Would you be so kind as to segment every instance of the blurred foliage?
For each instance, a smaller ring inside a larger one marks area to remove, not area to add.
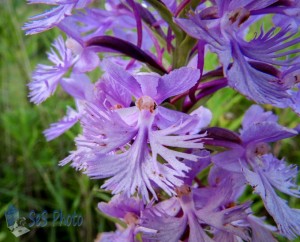
[[[79,131],[79,125],[60,138],[47,143],[42,133],[50,124],[58,120],[64,116],[67,105],[73,106],[73,101],[59,89],[55,98],[51,98],[39,106],[29,103],[27,96],[28,92],[26,84],[30,81],[31,73],[37,63],[46,63],[46,54],[52,41],[59,32],[55,30],[51,30],[42,34],[33,36],[25,36],[21,27],[29,17],[41,11],[40,7],[26,5],[24,0],[5,0],[0,2],[0,91],[0,107],[1,111],[0,122],[0,160],[1,164],[0,177],[0,241],[93,241],[99,232],[112,229],[108,223],[97,211],[97,202],[106,201],[110,198],[109,194],[98,191],[99,182],[91,180],[68,166],[62,167],[58,166],[59,161],[68,155],[69,151],[75,149],[73,138]],[[46,227],[41,228],[34,226],[29,233],[17,238],[8,230],[4,214],[10,204],[16,205],[20,212],[20,216],[28,217],[31,210],[41,214],[46,209],[48,213],[48,223]],[[53,219],[52,214],[54,210],[61,210],[64,215],[76,213],[83,217],[83,225],[78,227],[54,225],[50,223]]]
[[[34,36],[27,36],[21,31],[21,27],[28,17],[40,12],[42,8],[31,5],[27,6],[23,0],[1,0],[0,5],[0,98],[1,115],[0,120],[0,160],[1,164],[0,177],[0,242],[23,241],[93,241],[99,232],[113,229],[112,224],[97,211],[97,202],[108,201],[111,195],[99,189],[100,183],[89,179],[69,166],[59,167],[58,162],[68,155],[68,151],[75,149],[73,139],[79,131],[79,126],[75,127],[60,138],[47,143],[41,132],[52,123],[64,116],[67,105],[73,106],[73,101],[60,90],[55,93],[56,97],[49,99],[41,105],[37,106],[30,104],[27,97],[28,91],[26,85],[30,80],[31,73],[36,64],[46,62],[46,54],[52,41],[59,33],[56,29]],[[250,101],[228,88],[224,88],[218,92],[208,101],[207,105],[213,112],[212,126],[219,126],[238,131],[245,110],[251,105]],[[31,210],[41,214],[46,209],[49,215],[47,227],[33,227],[29,233],[18,238],[12,235],[6,225],[4,214],[10,204],[15,205],[20,211],[21,216],[28,217]],[[299,146],[300,138],[283,140],[273,145],[274,152],[280,157],[284,157],[291,162],[299,164],[300,151]],[[71,214],[75,212],[83,217],[83,225],[79,227],[58,226],[60,224],[51,224],[53,210],[61,210],[65,214]],[[266,109],[276,112],[280,117],[280,124],[293,128],[299,124],[299,118],[289,110],[280,110],[265,105]],[[253,210],[260,215],[267,215],[259,198],[248,189],[241,200],[254,199]],[[289,200],[290,206],[300,208],[299,200],[293,198]],[[211,61],[208,65],[215,66],[216,56],[211,54]]]

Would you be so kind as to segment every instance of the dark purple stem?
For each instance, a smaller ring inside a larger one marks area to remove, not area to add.
[[[157,71],[161,74],[165,74],[168,72],[160,64],[149,55],[140,48],[137,46],[127,41],[111,36],[98,36],[92,38],[85,43],[85,46],[103,47],[111,50],[116,51],[130,57],[147,64],[150,68],[151,67]]]
[[[142,30],[142,20],[137,7],[135,2],[133,1],[135,0],[127,0],[127,1],[133,10],[134,16],[136,21],[137,31],[137,46],[141,48],[143,35]]]
[[[220,67],[216,69],[207,73],[202,76],[203,80],[205,78],[208,78],[218,76],[223,76],[223,69],[224,68]]]
[[[151,28],[154,28],[158,35],[159,34],[163,39],[167,40],[167,38],[164,32],[161,28],[158,22],[149,10],[141,5],[142,4],[136,3],[136,6],[140,15],[140,16],[144,22],[145,23]]]
[[[196,90],[198,89],[198,85],[201,80],[203,72],[204,64],[204,58],[205,42],[200,40],[197,45],[198,54],[197,58],[198,57],[197,67],[200,71],[200,77],[197,83],[190,89],[189,93],[189,97],[192,102],[196,101],[195,94]]]
[[[200,100],[200,99],[212,94],[218,90],[227,86],[227,82],[210,88],[208,88],[201,92],[196,96],[196,99],[197,101]]]
[[[141,48],[143,36],[142,27],[142,20],[139,13],[138,9],[134,0],[127,0],[128,4],[130,5],[133,10],[134,16],[135,16],[137,31],[137,45],[140,49]],[[126,69],[130,69],[130,67],[134,64],[135,60],[133,58],[128,64],[126,68]]]
[[[199,84],[198,85],[197,90],[202,89],[204,89],[212,87],[218,85],[220,85],[227,82],[228,81],[224,78],[215,80],[207,82],[206,82]],[[218,69],[213,71],[212,71],[202,76],[202,78],[207,78],[215,76],[221,76],[222,72],[223,71]],[[189,93],[189,91],[187,91],[183,93],[173,98],[172,98],[171,102],[172,104],[174,103],[181,98],[187,96]]]
[[[198,58],[197,67],[201,72],[201,78],[202,76],[204,65],[204,58],[205,46],[206,42],[200,40],[198,43],[197,47],[198,51]]]
[[[227,85],[227,79],[225,78],[223,78],[223,81],[219,81],[219,83],[210,87],[206,88],[202,91],[196,96],[195,101],[190,100],[186,100],[183,107],[183,111],[187,111],[197,102],[201,99],[207,96],[212,94],[222,88],[226,87]]]
[[[202,83],[200,83],[197,89],[199,90],[200,89],[205,89],[220,85],[225,84],[227,83],[227,79],[225,78],[221,78],[223,79],[219,79],[208,82]]]
[[[167,40],[166,38],[167,42],[167,51],[170,53],[173,48],[172,45],[172,43],[171,43],[173,39],[172,31],[170,27],[168,27],[167,34]]]
[[[184,0],[184,2],[183,0],[177,8],[175,13],[175,17],[177,17],[186,6],[186,5],[190,3],[191,0]]]

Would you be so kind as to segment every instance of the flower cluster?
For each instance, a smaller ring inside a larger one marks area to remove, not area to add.
[[[32,18],[23,26],[27,34],[35,34],[56,27],[64,33],[55,40],[48,54],[49,65],[37,65],[29,85],[29,101],[39,104],[55,93],[58,85],[75,100],[75,108],[67,107],[67,115],[43,132],[47,140],[55,139],[79,121],[82,131],[75,140],[77,149],[61,161],[60,165],[70,165],[93,179],[105,179],[102,188],[110,191],[114,195],[109,203],[99,203],[99,209],[104,213],[120,221],[115,232],[102,233],[96,241],[160,241],[171,242],[186,241],[190,242],[211,241],[275,241],[276,233],[292,240],[300,235],[300,210],[290,207],[278,192],[300,198],[300,191],[296,183],[297,167],[277,158],[272,149],[271,143],[298,135],[298,128],[286,128],[278,123],[277,116],[258,105],[266,104],[281,108],[291,108],[295,113],[300,114],[300,63],[299,50],[300,3],[295,0],[214,0],[207,1],[145,0],[110,0],[95,2],[88,0],[29,0],[30,4],[40,4],[55,5],[52,9]],[[245,111],[241,129],[238,133],[222,127],[211,127],[212,112],[205,106],[205,102],[216,92],[223,88],[232,88],[256,104]],[[240,201],[246,188],[259,195],[267,212],[273,219],[273,225],[264,217],[257,217],[251,206],[251,201]],[[212,52],[218,56],[218,63],[214,70],[204,68]],[[92,72],[99,73],[99,67],[102,73],[97,80],[90,80]]]

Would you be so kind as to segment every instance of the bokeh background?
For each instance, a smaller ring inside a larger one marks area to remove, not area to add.
[[[60,241],[93,241],[99,232],[113,230],[112,220],[106,217],[97,210],[97,202],[108,201],[110,197],[109,193],[99,189],[101,182],[93,181],[68,166],[59,167],[58,162],[68,155],[69,151],[75,148],[73,139],[80,131],[80,127],[76,126],[62,136],[50,142],[46,142],[42,132],[52,123],[64,116],[67,105],[74,106],[73,101],[59,89],[55,96],[38,106],[31,104],[27,99],[28,92],[26,84],[30,81],[31,73],[37,63],[47,63],[46,53],[55,37],[59,35],[59,31],[53,30],[33,36],[25,36],[21,28],[29,16],[39,13],[43,10],[41,6],[28,5],[22,0],[0,0],[0,165],[0,241],[41,241],[45,242]],[[238,131],[245,110],[252,103],[230,89],[224,89],[214,95],[206,105],[213,111],[214,118],[212,124]],[[28,217],[31,210],[41,214],[45,209],[49,214],[47,226],[43,227],[34,226],[29,233],[17,238],[9,231],[6,225],[5,214],[10,204],[19,208],[20,216]],[[284,157],[294,163],[300,164],[300,138],[294,138],[272,144],[273,151],[280,157]],[[60,210],[66,215],[75,212],[83,217],[83,224],[79,227],[69,227],[51,223],[53,210]],[[265,105],[266,109],[274,111],[280,116],[280,123],[288,127],[294,127],[299,124],[300,119],[289,110],[278,110]],[[244,201],[250,198],[254,200],[253,209],[258,215],[267,216],[260,199],[248,189],[240,201]],[[290,206],[300,208],[300,199],[289,198]],[[212,65],[216,64],[216,59],[212,54],[207,65]],[[280,237],[280,241],[286,241]]]
[[[41,132],[50,125],[49,124],[58,120],[65,115],[66,105],[73,106],[73,101],[59,89],[55,98],[50,98],[41,105],[37,106],[30,103],[27,97],[28,91],[26,86],[37,63],[48,63],[46,55],[54,38],[60,34],[57,30],[51,30],[42,34],[33,36],[25,36],[21,28],[29,16],[39,13],[43,10],[40,6],[28,5],[22,0],[0,0],[0,165],[0,240],[5,242],[16,241],[93,241],[99,232],[110,229],[108,220],[101,216],[97,209],[97,203],[101,201],[107,201],[111,198],[108,193],[98,191],[100,182],[92,181],[85,176],[68,166],[59,167],[58,162],[65,157],[75,148],[73,139],[79,131],[79,126],[75,127],[60,138],[47,143]],[[7,229],[4,213],[12,203],[19,211],[21,216],[28,217],[32,209],[38,214],[46,210],[49,215],[47,226],[42,228],[34,226],[29,233],[17,238]],[[75,212],[83,217],[83,224],[79,227],[68,227],[51,224],[53,210],[61,210],[65,215]]]

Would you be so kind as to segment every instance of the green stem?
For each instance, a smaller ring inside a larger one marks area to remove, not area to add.
[[[186,65],[189,59],[188,58],[190,55],[192,49],[197,42],[197,40],[189,36],[186,36],[184,40],[181,42],[179,42],[176,38],[176,46],[173,57],[173,69],[178,68]]]
[[[152,7],[156,9],[160,15],[168,24],[174,33],[176,37],[176,39],[181,40],[185,37],[186,34],[173,22],[173,16],[171,12],[166,8],[166,6],[159,1],[155,0],[147,0],[145,1],[152,5]]]

